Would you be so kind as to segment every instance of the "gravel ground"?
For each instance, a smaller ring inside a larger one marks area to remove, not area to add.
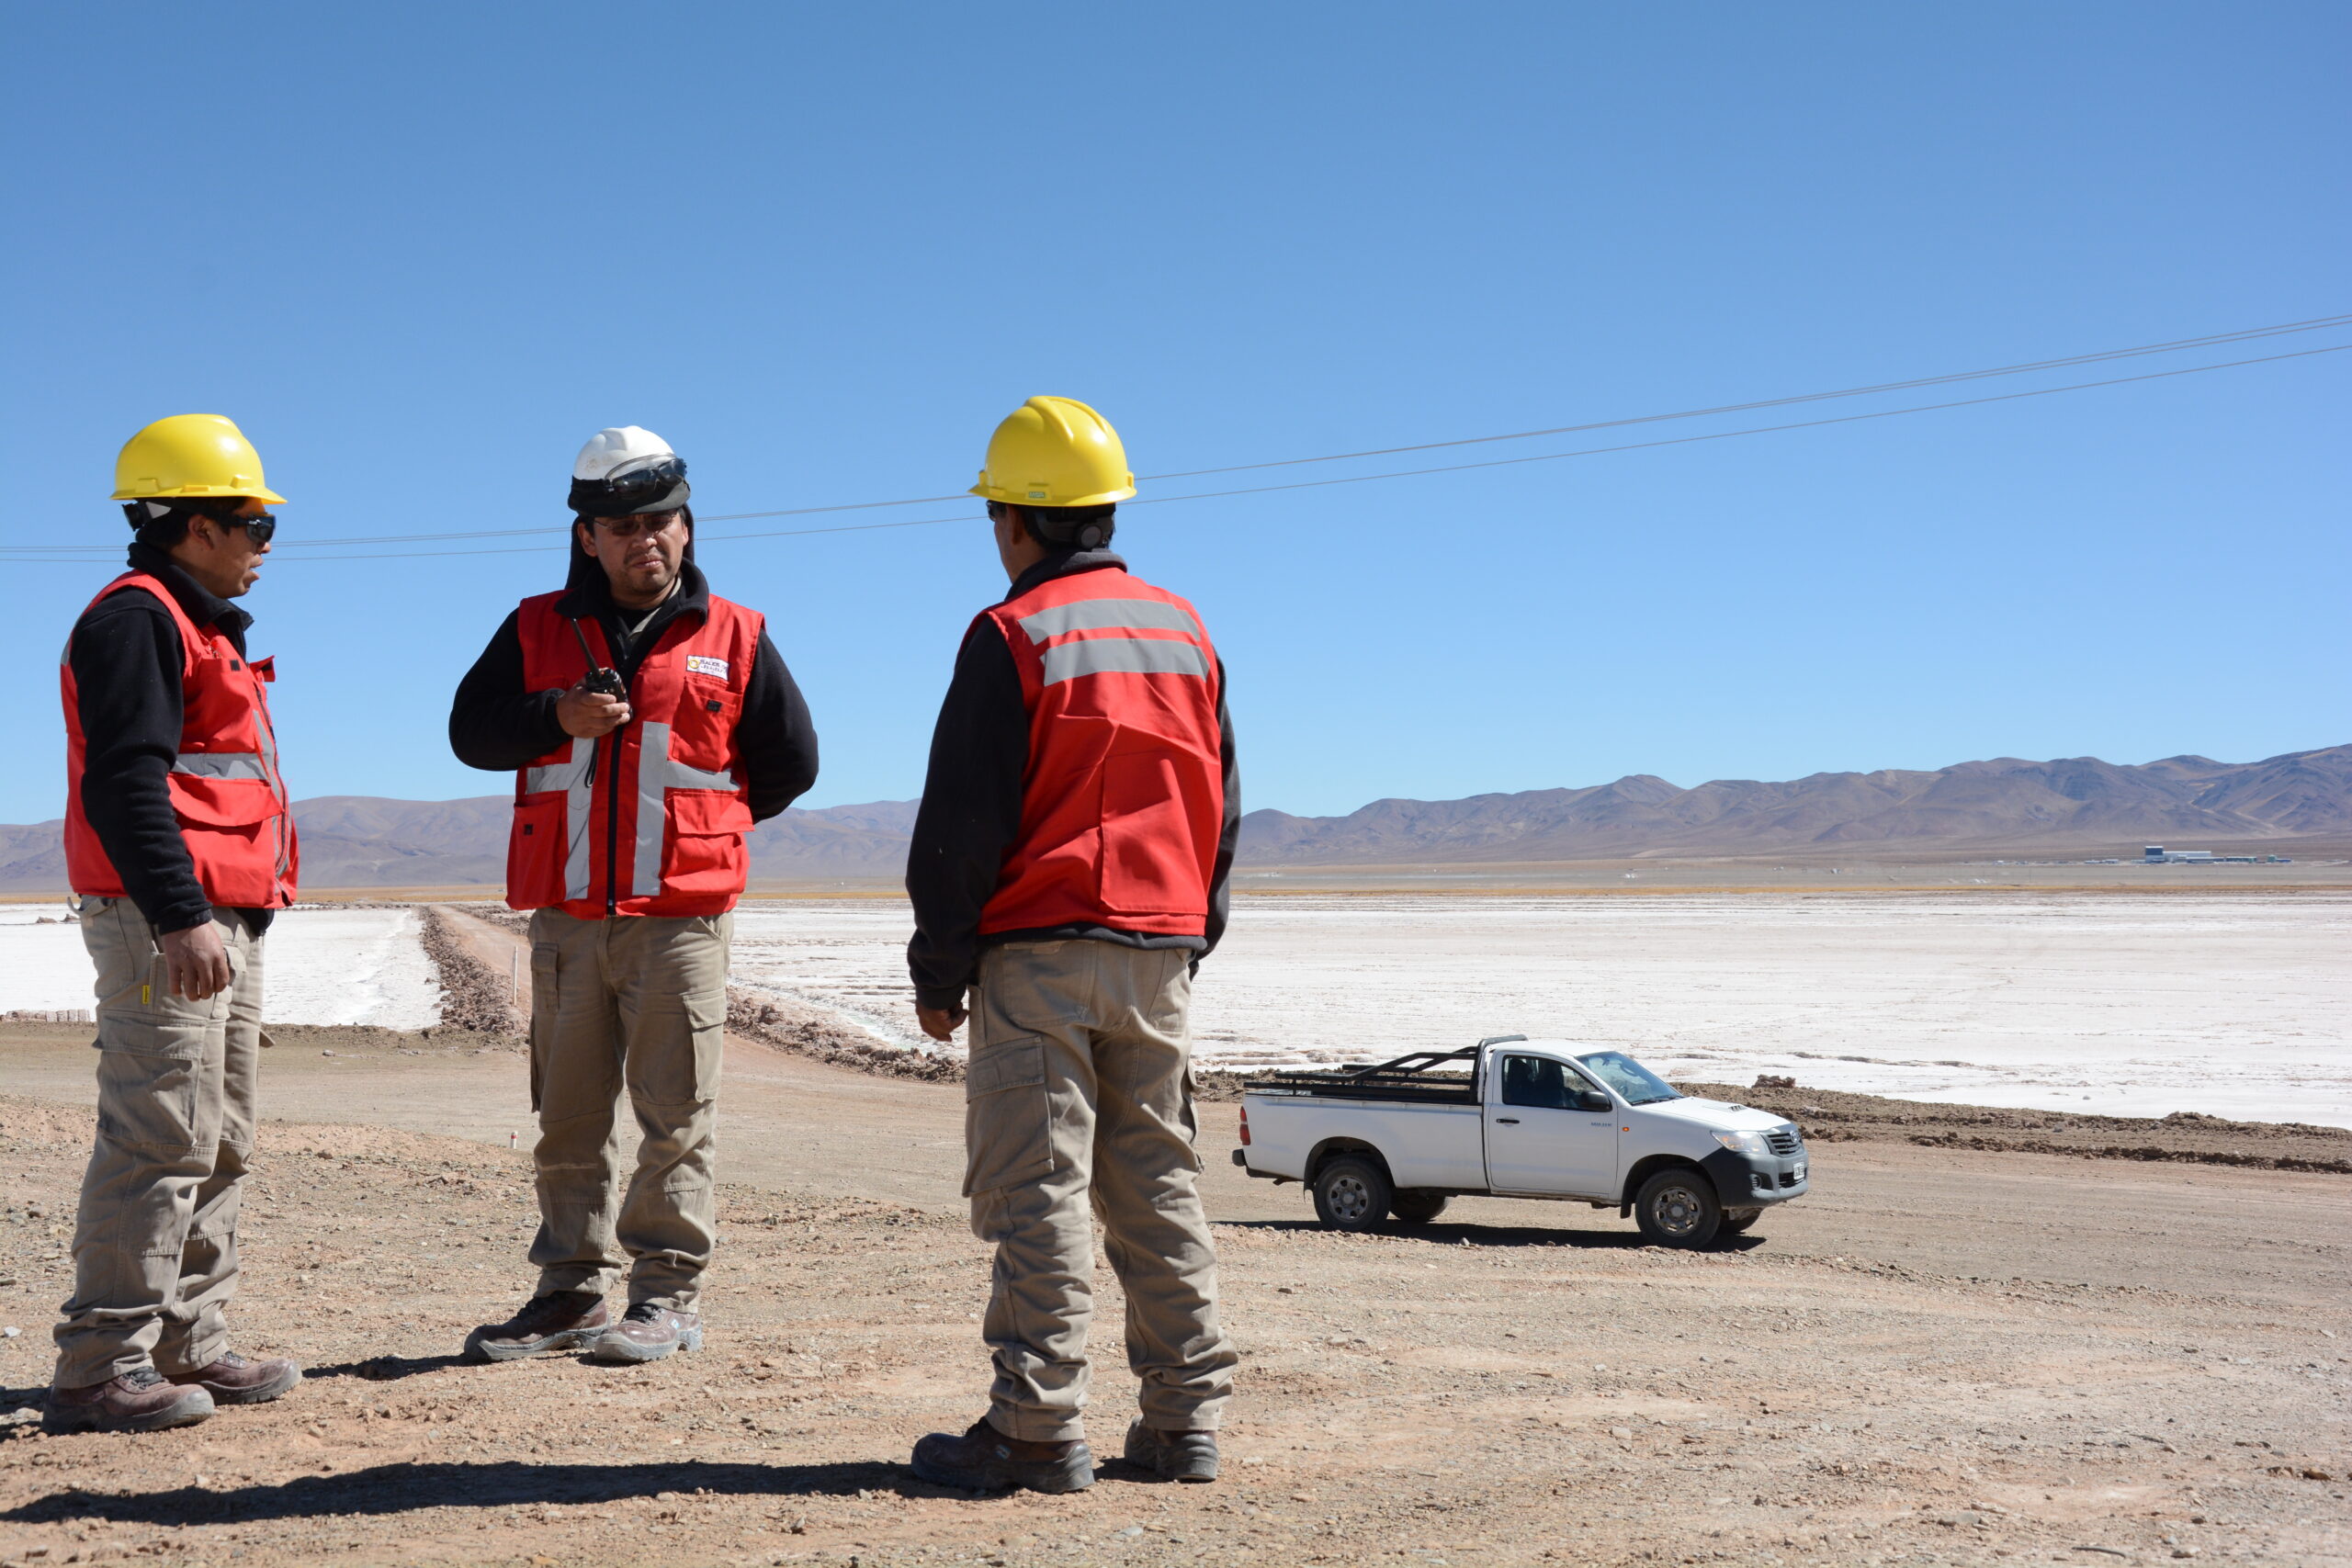
[[[495,1368],[457,1361],[465,1331],[520,1300],[531,1212],[526,1158],[477,1144],[377,1127],[266,1124],[248,1212],[241,1348],[301,1356],[311,1375],[288,1400],[152,1438],[41,1435],[36,1413],[88,1115],[77,1107],[0,1100],[0,1314],[25,1332],[0,1344],[0,1562],[365,1563],[1300,1563],[2159,1562],[2351,1563],[2352,1292],[2345,1292],[2349,1185],[2335,1175],[2117,1165],[2093,1193],[2064,1180],[2077,1162],[1905,1147],[1890,1155],[1978,1179],[2005,1160],[2122,1226],[2080,1230],[2081,1270],[2022,1272],[1996,1228],[1974,1238],[1981,1273],[1938,1272],[1894,1258],[1931,1219],[1891,1205],[1836,1257],[1775,1247],[1773,1214],[1741,1248],[1695,1256],[1650,1248],[1607,1217],[1520,1203],[1522,1224],[1449,1223],[1354,1238],[1264,1216],[1219,1224],[1227,1315],[1245,1357],[1220,1484],[1157,1485],[1111,1461],[1087,1495],[978,1499],[912,1482],[902,1461],[917,1435],[967,1423],[986,1384],[977,1326],[988,1261],[956,1213],[806,1188],[727,1186],[706,1352],[626,1371],[560,1357]],[[1095,1400],[1097,1449],[1114,1452],[1133,1391],[1107,1331]],[[2239,1274],[2210,1243],[2252,1223],[2280,1244]],[[1820,1146],[1817,1185],[1854,1187],[1870,1145]],[[2089,1258],[2163,1224],[2181,1232],[2181,1251]],[[1105,1328],[1121,1311],[1115,1280],[1099,1278]],[[888,1094],[955,1099],[953,1088],[904,1084]],[[2053,1206],[2032,1227],[2070,1224]]]

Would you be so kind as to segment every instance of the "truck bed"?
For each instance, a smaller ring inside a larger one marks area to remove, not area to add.
[[[1479,1103],[1476,1051],[1415,1053],[1385,1062],[1326,1069],[1283,1071],[1246,1081],[1245,1090],[1270,1095],[1395,1102],[1474,1106]],[[1448,1068],[1447,1064],[1462,1064],[1461,1068]]]

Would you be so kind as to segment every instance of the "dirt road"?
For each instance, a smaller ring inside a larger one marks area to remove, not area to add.
[[[24,1331],[0,1342],[0,1562],[1434,1562],[2173,1561],[2351,1563],[2352,1178],[1856,1142],[1817,1145],[1815,1194],[1769,1217],[1745,1249],[1696,1256],[1643,1248],[1626,1224],[1579,1207],[1466,1201],[1431,1226],[1355,1239],[1316,1231],[1297,1190],[1248,1181],[1228,1165],[1232,1107],[1204,1107],[1206,1189],[1224,1252],[1226,1315],[1246,1355],[1223,1483],[1200,1489],[1150,1484],[1114,1462],[1082,1496],[973,1499],[911,1482],[901,1462],[915,1436],[970,1421],[986,1384],[977,1325],[987,1261],[957,1211],[960,1089],[834,1069],[737,1042],[726,1064],[723,1219],[706,1352],[627,1371],[560,1359],[490,1369],[455,1361],[465,1330],[520,1301],[531,1214],[521,1058],[459,1041],[281,1031],[249,1220],[242,1348],[303,1357],[313,1374],[292,1398],[154,1438],[41,1437],[33,1422],[88,1121],[90,1055],[70,1029],[0,1032],[10,1099],[0,1102],[0,1320]],[[1133,1392],[1117,1353],[1117,1282],[1102,1273],[1094,1442],[1114,1454]]]

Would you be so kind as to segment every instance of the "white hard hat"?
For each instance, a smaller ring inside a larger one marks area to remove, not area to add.
[[[590,438],[576,458],[570,498],[571,510],[582,514],[615,516],[674,509],[684,504],[688,494],[684,463],[664,439],[639,426],[607,427]]]
[[[573,471],[575,480],[605,481],[617,473],[649,466],[677,455],[665,440],[640,426],[609,427],[595,434],[580,451]]]

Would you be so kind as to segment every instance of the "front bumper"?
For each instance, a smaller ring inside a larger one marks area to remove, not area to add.
[[[1721,1149],[1702,1159],[1702,1165],[1714,1183],[1720,1201],[1725,1208],[1756,1208],[1787,1201],[1804,1195],[1809,1189],[1810,1152],[1801,1146],[1793,1156],[1747,1156]]]

